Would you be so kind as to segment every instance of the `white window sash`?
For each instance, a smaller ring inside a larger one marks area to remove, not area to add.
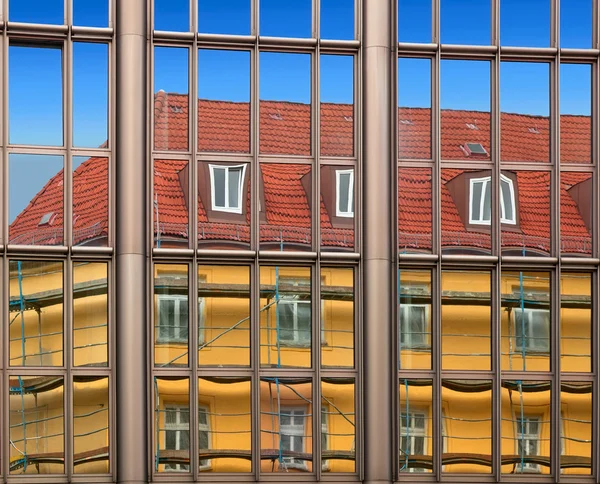
[[[512,180],[504,175],[501,175],[500,199],[501,203],[501,223],[507,224],[516,225],[516,209],[515,200],[514,185]],[[506,217],[506,212],[504,198],[502,188],[502,182],[505,182],[508,187],[510,195],[510,201],[512,208],[512,216],[511,220]]]
[[[354,191],[354,169],[348,170],[336,170],[336,216],[350,218],[354,217],[354,210],[350,208],[353,207]],[[347,203],[346,207],[342,207],[340,197],[341,177],[344,173],[349,175],[348,188],[348,196]]]
[[[181,304],[183,303],[187,304],[187,296],[183,295],[175,295],[161,294],[157,296],[157,325],[158,329],[157,342],[170,342],[174,343],[187,341],[187,337],[182,336],[182,330],[189,332],[189,321],[181,322]],[[162,321],[160,308],[162,303],[163,304],[169,301],[173,301],[174,306],[173,321]],[[166,332],[167,336],[161,335],[161,332]],[[169,336],[172,330],[173,336]],[[189,307],[188,309],[188,319],[189,317]]]
[[[212,210],[230,213],[242,214],[243,199],[243,189],[245,176],[246,164],[229,166],[227,165],[213,165],[209,165],[211,186],[211,202]],[[229,188],[230,184],[229,179],[231,170],[241,170],[238,188],[238,206],[229,206]],[[216,206],[216,195],[215,178],[214,174],[215,170],[223,170],[225,174],[224,179],[224,206]]]
[[[473,225],[491,225],[491,220],[484,219],[485,203],[485,195],[487,190],[491,190],[491,176],[480,178],[473,178],[470,180],[469,201],[469,223]],[[501,223],[505,224],[516,225],[516,215],[515,194],[513,180],[501,174],[500,197]],[[473,198],[474,188],[476,184],[481,184],[482,188],[480,193],[479,206],[479,219],[474,218],[473,209]],[[502,187],[502,181],[508,187],[512,209],[512,218],[506,218],[506,210]],[[490,200],[493,198],[490,195]]]

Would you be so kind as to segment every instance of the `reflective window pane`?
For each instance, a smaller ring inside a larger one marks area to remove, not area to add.
[[[590,64],[568,64],[562,63],[560,67],[560,162],[564,164],[569,163],[584,163],[588,164],[592,162],[592,124],[591,120],[592,98],[592,70]]]
[[[551,0],[500,0],[500,41],[502,46],[545,47],[550,47],[551,5]]]
[[[320,138],[321,156],[354,156],[354,57],[350,56],[326,55],[320,55],[321,64],[320,79],[320,112],[321,116],[320,123],[321,127]]]
[[[250,35],[250,14],[251,0],[198,0],[198,24],[200,33],[246,35]]]
[[[63,245],[63,208],[64,189],[63,176],[63,156],[54,155],[9,154],[9,243],[17,245]]]
[[[164,31],[177,31],[186,32],[190,30],[190,0],[154,0],[154,29]]]
[[[592,427],[595,410],[593,406],[592,391],[592,382],[562,381],[560,394],[561,414],[561,451],[560,470],[561,474],[574,475],[592,475]]]
[[[188,247],[189,234],[188,223],[188,207],[190,202],[188,198],[190,177],[188,161],[182,160],[154,160],[154,187],[152,211],[153,221],[153,229],[155,240],[155,247],[159,248],[174,247]]]
[[[198,143],[199,151],[250,153],[250,51],[244,51],[200,49],[198,55],[198,91],[199,95],[198,118]]]
[[[63,285],[63,263],[58,261],[36,261],[10,260],[9,265],[9,330],[10,343],[9,360],[11,366],[63,366],[63,302],[64,298]]]
[[[260,22],[260,35],[271,37],[295,37],[308,38],[312,37],[312,0],[291,0],[283,2],[279,0],[259,0]]]
[[[501,392],[501,444],[502,474],[549,474],[551,470],[550,458],[551,440],[551,381],[541,381],[503,380]]]
[[[260,202],[260,241],[261,249],[284,251],[285,250],[298,250],[307,251],[311,249],[312,240],[311,225],[312,195],[311,166],[302,164],[281,164],[261,163]]]
[[[354,0],[320,0],[320,25],[321,31],[319,36],[323,39],[346,40],[351,40],[355,38],[354,31]]]
[[[198,399],[199,405],[198,423],[199,461],[199,470],[203,472],[248,472],[252,471],[251,456],[252,435],[251,428],[251,385],[250,378],[206,377],[199,379]]]
[[[200,366],[250,366],[250,268],[246,266],[199,266],[198,271],[198,357]]]
[[[73,381],[73,431],[74,473],[79,474],[97,474],[109,472],[109,443],[110,439],[109,424],[110,419],[109,408],[109,396],[108,377],[82,376],[74,376]]]
[[[350,368],[354,367],[354,312],[355,308],[354,301],[354,269],[348,268],[321,267],[321,306],[322,310],[321,327],[321,367],[345,367]]]
[[[550,273],[546,272],[522,272],[504,271],[501,276],[501,370],[530,371],[549,371],[551,346]]]
[[[442,311],[441,315],[442,349],[442,370],[491,370],[491,272],[442,271]]]
[[[431,369],[431,344],[432,300],[431,295],[432,287],[431,272],[426,270],[413,270],[400,268],[398,276],[400,290],[398,301],[398,333],[399,369]]]
[[[335,472],[348,473],[355,472],[355,459],[356,437],[355,424],[356,420],[355,407],[355,386],[353,378],[321,378],[321,464],[323,472]]]
[[[60,376],[20,376],[12,375],[8,378],[9,386],[9,425],[10,431],[5,433],[5,442],[10,442],[9,450],[10,456],[10,475],[28,474],[34,475],[45,474],[61,474],[65,473],[64,462],[65,453],[64,444],[65,435],[64,408],[64,379]]]
[[[354,166],[324,165],[321,168],[321,250],[334,251],[352,251],[354,247],[355,207],[355,189],[356,183]]]
[[[109,0],[73,0],[73,24],[77,26],[102,27],[109,27]]]
[[[431,81],[431,61],[427,59],[398,58],[398,155],[400,159],[431,159],[431,140],[432,136],[431,113],[432,106]]]
[[[312,402],[312,382],[310,378],[293,378],[289,377],[281,378],[263,376],[260,381],[260,415],[261,473],[286,472],[313,472],[313,449],[312,426],[313,407]]]
[[[501,161],[508,162],[550,162],[550,104],[549,63],[501,62],[500,98],[501,120]]]
[[[490,72],[490,63],[486,61],[441,60],[441,131],[442,143],[441,150],[442,158],[450,160],[490,161],[491,145],[490,137],[491,129]],[[469,79],[468,84],[463,81]]]
[[[432,43],[432,3],[428,1],[418,0],[398,0],[398,42]]]
[[[45,145],[63,146],[63,96],[62,73],[62,52],[60,48],[11,45],[9,51],[9,140],[10,144]]]
[[[560,316],[560,324],[561,372],[588,372],[592,371],[591,363],[592,339],[592,274],[569,272],[562,272],[560,283],[560,299],[561,303]]]
[[[560,44],[561,48],[592,48],[593,23],[593,0],[564,0],[560,2]]]
[[[64,0],[5,0],[5,3],[8,3],[8,17],[11,22],[20,22],[49,24],[64,24]]]
[[[311,285],[311,269],[302,267],[261,266],[260,271],[260,360],[261,366],[274,368],[285,367],[311,367],[312,320]],[[323,319],[323,308],[320,308],[321,320]]]
[[[185,151],[189,150],[188,135],[189,118],[188,59],[189,50],[186,48],[154,47],[154,150],[172,150]]]
[[[479,473],[488,474],[492,472],[492,380],[442,380],[442,428],[444,453],[442,458],[443,472],[448,473]]]
[[[311,152],[311,56],[307,54],[296,54],[265,52],[260,52],[260,153],[265,154],[284,154],[310,156]]]
[[[441,0],[441,42],[445,44],[460,44],[489,45],[491,41],[491,2],[479,0]]]
[[[438,432],[434,431],[432,401],[432,380],[399,379],[399,457],[400,473],[431,473],[433,466],[433,455],[435,444],[433,438],[438,436]]]
[[[189,316],[188,293],[188,266],[181,264],[156,264],[154,269],[154,362],[156,367],[184,367],[188,365]]]
[[[592,234],[594,229],[593,208],[593,173],[562,172],[560,184],[560,241],[561,253],[565,255],[591,257],[593,249],[592,244]]]
[[[432,210],[433,206],[432,193],[432,181],[431,168],[398,168],[398,249],[400,253],[432,253]]]
[[[108,44],[74,42],[73,47],[73,146],[94,148],[106,147],[108,140]]]
[[[74,156],[72,159],[73,175],[73,245],[102,246],[108,246],[109,214],[109,187],[108,158]]]
[[[73,366],[91,366],[105,367],[108,363],[108,267],[105,262],[87,262],[73,261]]]

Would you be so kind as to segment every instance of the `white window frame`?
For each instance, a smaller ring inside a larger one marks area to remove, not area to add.
[[[182,423],[180,418],[182,411],[187,411],[189,415],[189,407],[185,405],[169,404],[164,407],[165,450],[188,450],[191,454],[190,445],[188,445],[188,449],[181,449],[181,432],[188,432],[188,444],[190,444],[190,420],[188,415],[188,423]],[[170,472],[189,472],[189,465],[183,464],[167,464],[165,466],[165,471]],[[167,448],[167,432],[175,432],[176,440],[175,449]],[[167,413],[174,412],[176,422],[172,423],[168,423]]]
[[[298,329],[298,319],[297,317],[298,313],[297,308],[298,304],[311,304],[311,300],[304,300],[298,299],[293,295],[280,295],[279,300],[279,304],[290,305],[296,306],[293,312],[294,315],[292,337],[291,339],[285,339],[281,338],[281,322],[280,327],[279,342],[289,346],[310,346],[312,338],[312,305],[311,308],[311,312],[309,330],[308,332],[303,332],[303,334],[308,334],[308,339],[299,339],[300,332]],[[324,299],[321,302],[321,344],[326,344],[324,320]]]
[[[511,317],[514,330],[515,340],[515,347],[516,351],[521,351],[525,350],[526,353],[548,353],[550,350],[550,312],[545,309],[535,309],[515,307],[511,313]],[[532,315],[540,313],[545,314],[548,321],[547,330],[547,337],[543,337],[538,335],[532,334],[538,326],[532,323]],[[521,328],[516,315],[522,312],[525,319],[525,334],[520,333]],[[523,342],[526,345],[523,347]]]
[[[516,225],[516,210],[514,185],[513,180],[504,175],[501,175],[500,195],[501,215],[501,223],[505,224]],[[487,189],[491,190],[491,176],[478,178],[470,178],[469,195],[469,223],[473,225],[491,225],[491,216],[489,221],[482,218],[476,219],[473,218],[473,209],[472,211],[473,201],[474,185],[478,183],[482,183],[481,198],[479,202],[480,206],[480,217],[482,217],[485,209],[485,194]],[[502,195],[502,182],[506,183],[509,188],[510,198],[512,206],[512,213],[513,217],[509,219],[505,217],[506,212],[504,198]],[[489,200],[492,200],[491,195]]]
[[[504,175],[501,175],[500,193],[501,211],[501,223],[513,225],[516,225],[516,212],[515,193],[513,180],[509,178]],[[506,183],[509,188],[510,198],[510,202],[512,206],[512,213],[513,217],[509,219],[506,216],[506,212],[503,193],[502,192],[502,182]]]
[[[336,170],[336,217],[354,218],[354,169],[348,169],[346,170]],[[342,174],[349,174],[348,203],[344,211],[340,204],[340,180]]]
[[[208,448],[212,448],[211,441],[210,416],[210,410],[208,406],[200,404],[199,407],[199,414],[203,411],[206,415],[206,424],[200,423],[200,418],[198,418],[198,442],[200,441],[199,436],[201,432],[205,432],[207,436]],[[199,459],[199,470],[207,470],[211,468],[211,459]]]
[[[398,341],[400,349],[423,348],[430,348],[430,306],[427,304],[403,304],[401,303],[399,307],[399,328]],[[403,330],[403,324],[409,324],[406,322],[409,318],[410,310],[416,307],[424,308],[425,318],[423,322],[425,326],[422,329],[422,334],[423,342],[418,342],[409,341],[402,342],[402,337],[403,335],[412,337],[412,332],[407,332]]]
[[[306,423],[305,419],[309,413],[309,409],[307,406],[301,407],[280,407],[280,416],[284,411],[287,415],[289,413],[293,418],[297,417],[301,418],[302,426],[298,425],[282,425],[280,419],[279,421],[280,440],[283,434],[290,437],[296,437],[300,436],[302,444],[300,449],[293,448],[293,438],[290,438],[291,449],[286,449],[287,450],[304,453],[306,446],[306,437],[305,433]],[[294,457],[283,457],[283,468],[294,468],[303,470],[307,470],[307,466],[306,461],[293,458]],[[282,450],[283,448],[283,444],[281,444]]]
[[[173,322],[174,323],[178,322],[180,318],[180,306],[181,302],[185,302],[187,305],[188,299],[187,295],[161,294],[157,294],[157,312],[156,319],[157,330],[156,343],[187,343],[189,332],[189,305],[188,308],[188,320],[185,326],[182,325],[170,324],[172,322],[162,322],[160,308],[162,302],[171,301],[175,301],[174,310],[175,312]],[[160,331],[166,326],[167,334],[170,327],[173,327],[174,336],[173,338],[162,336]],[[181,336],[181,328],[187,328],[187,334],[185,337]]]
[[[527,442],[528,443],[532,442],[535,444],[536,454],[523,453],[524,456],[533,455],[539,455],[540,438],[541,434],[542,418],[541,416],[524,416],[523,421],[521,425],[528,431],[524,433],[519,433],[519,422],[522,418],[518,415],[515,420],[515,451],[517,456],[520,456],[519,449],[519,444]],[[538,464],[528,463],[518,463],[516,467],[516,473],[540,473],[540,467]],[[537,433],[531,433],[528,428],[530,423],[536,422],[538,431]],[[529,449],[529,445],[525,445],[525,449]]]
[[[321,409],[321,452],[329,449],[329,434],[328,432],[329,414],[330,411],[329,406],[323,405]],[[329,471],[329,460],[322,459],[322,471]]]
[[[246,167],[246,164],[238,165],[217,165],[209,164],[211,188],[211,203],[212,211],[217,211],[238,214],[242,214],[243,200],[243,191]],[[241,174],[238,189],[238,196],[239,206],[235,207],[229,207],[229,171],[235,169],[241,169]],[[225,170],[225,191],[224,196],[225,206],[223,207],[216,205],[216,196],[214,170]]]
[[[413,449],[415,446],[416,439],[422,439],[422,442],[424,454],[427,454],[428,438],[428,412],[423,409],[408,410],[408,437],[406,434],[407,432],[406,421],[407,423],[406,412],[403,413],[403,408],[400,409],[399,436],[399,443],[400,449],[409,451],[409,455],[414,455]],[[425,468],[413,468],[411,467],[402,472],[417,473],[425,472]],[[423,429],[416,428],[414,424],[416,418],[421,417],[424,423]],[[401,440],[407,437],[410,449],[402,449]],[[400,457],[400,462],[401,466],[405,456],[403,453]]]

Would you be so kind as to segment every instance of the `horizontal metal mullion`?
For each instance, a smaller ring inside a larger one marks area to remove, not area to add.
[[[308,264],[317,259],[317,252],[281,251],[259,251],[259,259],[261,259],[261,262],[269,262],[267,261],[278,262],[285,261],[287,260],[296,262],[299,261],[306,261]]]
[[[500,53],[502,57],[519,57],[542,58],[552,58],[556,56],[558,52],[558,49],[554,47],[526,47],[504,46],[500,46]]]
[[[434,264],[438,262],[439,258],[438,254],[431,254],[409,253],[398,254],[399,263],[412,262],[429,263]]]
[[[181,249],[159,248],[153,248],[152,251],[153,259],[166,258],[174,258],[189,259],[193,258],[194,254],[194,249]]]
[[[68,254],[69,248],[65,246],[42,246],[32,245],[28,246],[14,245],[10,244],[6,246],[6,252],[11,256],[20,255],[35,256],[36,258],[49,256],[54,257],[60,255],[64,256]]]
[[[199,45],[206,43],[215,44],[220,44],[243,45],[250,47],[255,45],[256,41],[256,36],[252,35],[237,35],[217,34],[213,34],[197,33],[197,40]]]
[[[555,267],[559,259],[555,257],[533,257],[511,256],[502,256],[501,259],[503,265],[514,266],[521,268],[537,266],[548,266]]]
[[[581,60],[585,61],[594,62],[600,55],[600,49],[583,49],[561,48],[560,51],[561,61],[568,60]]]
[[[153,30],[153,40],[158,42],[163,41],[167,42],[171,41],[176,42],[193,42],[195,36],[195,32],[176,32]]]
[[[561,265],[561,271],[570,270],[570,266],[584,266],[588,268],[593,267],[600,265],[600,259],[594,258],[587,258],[565,257],[560,257]]]
[[[51,146],[29,145],[8,145],[7,150],[9,154],[30,154],[53,155],[59,155],[66,156],[67,152],[67,148],[64,146]]]
[[[436,43],[409,43],[399,42],[397,45],[398,53],[400,54],[404,52],[409,53],[421,53],[427,55],[433,56],[437,51],[440,45]]]
[[[197,371],[198,377],[241,377],[250,379],[254,374],[254,369],[247,367],[241,367],[237,368],[227,367],[228,368],[216,367],[200,366]]]
[[[98,27],[76,26],[71,26],[71,36],[73,40],[86,39],[94,40],[95,39],[104,39],[109,40],[113,37],[115,32],[112,27]]]
[[[71,252],[71,255],[78,258],[85,257],[103,257],[109,259],[111,258],[115,250],[111,247],[74,246],[70,248]]]
[[[259,48],[274,48],[278,50],[281,48],[286,50],[289,49],[293,50],[298,49],[312,49],[316,48],[318,42],[316,38],[291,38],[281,37],[259,36],[258,39]]]
[[[200,249],[196,251],[199,262],[202,261],[218,259],[227,260],[243,260],[249,262],[255,261],[256,255],[256,251],[248,250],[238,250],[234,251],[222,250],[206,250]]]
[[[64,35],[66,38],[69,28],[67,25],[55,25],[49,24],[29,23],[8,21],[6,24],[6,29],[9,34],[14,32],[31,33],[41,33],[45,35]]]
[[[440,165],[441,169],[464,169],[467,164],[469,168],[469,170],[491,170],[495,165],[495,163],[491,161],[485,162],[474,162],[455,160],[441,160]]]
[[[252,163],[254,157],[250,154],[233,154],[235,153],[228,154],[213,152],[215,153],[207,152],[201,152],[196,155],[197,161],[202,162],[220,162],[243,163]]]
[[[283,154],[279,155],[260,155],[259,153],[258,159],[259,163],[287,164],[314,164],[314,157],[310,157],[287,155]]]
[[[456,56],[461,57],[465,56],[472,57],[485,57],[491,59],[495,57],[498,51],[498,47],[493,45],[468,45],[446,44],[440,44],[440,50],[443,58],[450,56]]]
[[[481,256],[459,255],[442,255],[441,260],[443,264],[447,263],[460,264],[473,264],[490,265],[496,265],[499,259],[497,256]]]

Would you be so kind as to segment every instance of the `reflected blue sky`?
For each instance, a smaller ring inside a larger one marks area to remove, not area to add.
[[[489,112],[491,103],[490,78],[490,62],[484,61],[441,60],[441,84],[440,101],[442,109],[453,109],[482,111]]]

